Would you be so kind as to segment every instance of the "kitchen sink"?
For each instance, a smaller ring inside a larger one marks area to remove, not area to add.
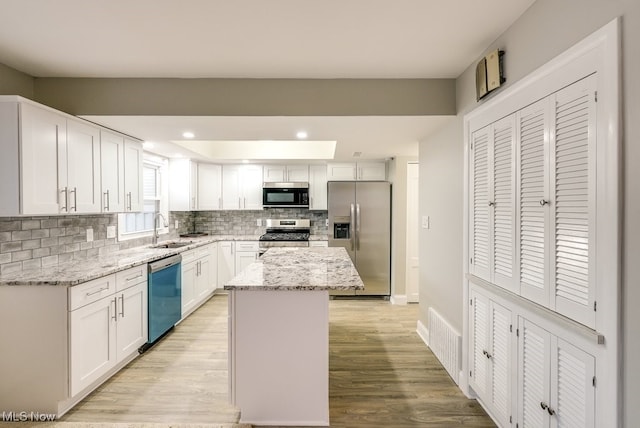
[[[169,242],[156,244],[151,246],[151,248],[166,248],[164,249],[180,248],[191,244],[193,242],[191,241],[187,242]]]

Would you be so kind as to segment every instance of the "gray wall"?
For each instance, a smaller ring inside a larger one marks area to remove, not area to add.
[[[618,16],[622,16],[623,168],[624,197],[623,217],[623,268],[622,315],[624,350],[623,355],[624,425],[628,427],[636,426],[640,416],[637,399],[640,395],[640,369],[634,368],[633,361],[640,353],[640,336],[636,331],[636,326],[640,325],[640,286],[640,226],[636,220],[640,215],[640,195],[635,184],[640,182],[640,124],[638,120],[640,104],[640,50],[637,45],[640,38],[640,2],[633,0],[538,0],[518,21],[486,49],[486,53],[495,48],[505,49],[505,72],[509,86]],[[462,115],[476,106],[473,74],[475,61],[457,81],[458,119],[438,134],[420,143],[420,173],[421,215],[428,215],[435,211],[445,222],[441,224],[433,222],[432,231],[421,233],[421,321],[426,324],[427,319],[426,308],[431,305],[444,314],[455,327],[461,330],[462,316],[462,301],[454,302],[451,295],[461,296],[462,249],[462,202],[463,138]],[[429,165],[452,170],[455,175],[450,182],[442,180],[434,173],[429,172]],[[443,183],[456,197],[441,189]],[[436,269],[443,269],[438,273],[428,272]]]
[[[379,115],[446,115],[455,114],[455,79],[122,79],[36,78],[35,83],[36,101],[75,115],[191,115],[308,116]]]
[[[24,73],[0,63],[0,95],[20,95],[27,98],[33,99],[34,95],[34,78]]]

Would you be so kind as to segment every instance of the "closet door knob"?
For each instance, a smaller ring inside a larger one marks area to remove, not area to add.
[[[543,206],[549,204],[549,201],[547,200],[542,199],[541,201],[540,199],[540,205]]]

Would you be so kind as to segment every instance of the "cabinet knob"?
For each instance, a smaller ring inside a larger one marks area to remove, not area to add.
[[[547,411],[550,416],[551,416],[555,415],[555,409],[554,411],[551,407],[547,407]]]
[[[542,402],[540,402],[540,405],[543,410],[547,410],[548,409],[548,405],[546,403]]]
[[[491,201],[489,201],[488,204],[490,206],[494,206],[495,204],[495,202]]]
[[[540,199],[540,205],[543,206],[549,204],[549,201],[547,200],[542,199],[541,201]]]

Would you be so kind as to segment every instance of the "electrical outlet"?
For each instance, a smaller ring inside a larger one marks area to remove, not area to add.
[[[260,218],[258,218],[256,222],[257,226],[260,226],[258,227],[262,226],[262,219]]]
[[[115,238],[116,236],[116,226],[112,225],[113,226],[107,226],[107,238]]]
[[[327,218],[325,221],[325,226],[328,227],[329,225],[329,221]]]
[[[430,217],[428,216],[422,216],[422,228],[425,229],[430,229]]]
[[[174,228],[177,229],[179,228],[179,221],[177,220],[175,220],[174,224]]]
[[[86,236],[87,242],[90,242],[94,241],[94,235],[93,230],[92,228],[88,228],[87,230],[86,228]]]

